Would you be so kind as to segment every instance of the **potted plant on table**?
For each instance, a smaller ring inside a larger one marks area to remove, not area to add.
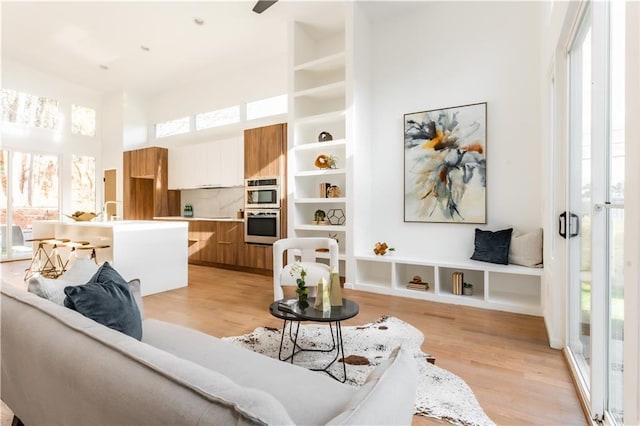
[[[298,304],[301,309],[304,309],[309,306],[308,303],[308,288],[306,285],[305,278],[307,274],[303,266],[298,262],[292,266],[290,273],[294,277],[297,273],[296,285],[297,283],[296,293],[298,296]]]

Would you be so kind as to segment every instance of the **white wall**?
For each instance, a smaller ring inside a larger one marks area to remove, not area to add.
[[[370,252],[375,241],[384,241],[397,248],[399,255],[420,258],[456,260],[466,259],[473,253],[474,225],[450,224],[405,223],[403,211],[404,195],[403,184],[403,114],[407,113],[487,101],[487,224],[477,226],[484,229],[497,229],[510,225],[527,230],[541,226],[541,151],[539,62],[540,40],[540,16],[542,9],[539,3],[427,2],[421,7],[414,9],[411,14],[388,20],[381,20],[372,25],[371,62],[373,95],[372,100],[371,141],[372,163],[369,170],[357,170],[356,173],[367,173],[373,193],[371,199],[359,199],[356,193],[356,203],[366,205],[373,221],[378,227],[357,243],[357,251]],[[366,149],[363,143],[357,149]]]
[[[278,56],[267,58],[247,58],[238,64],[212,63],[210,67],[192,76],[189,84],[169,89],[152,98],[148,112],[149,123],[161,122],[199,113],[211,111],[236,105],[242,102],[252,101],[287,93],[287,53]]]

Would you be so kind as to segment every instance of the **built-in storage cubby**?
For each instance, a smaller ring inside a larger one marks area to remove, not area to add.
[[[525,267],[514,265],[500,265],[470,260],[457,262],[437,261],[427,261],[389,256],[363,255],[356,257],[356,275],[355,289],[428,300],[541,316],[542,312],[542,269]],[[472,295],[453,294],[453,273],[462,273],[462,282],[472,284]],[[419,290],[408,288],[408,284],[418,275],[422,281],[429,284],[428,290]]]
[[[435,266],[409,263],[394,263],[395,267],[395,277],[394,281],[396,284],[397,289],[402,290],[406,289],[413,292],[429,292],[433,294],[435,291]],[[421,290],[412,289],[408,288],[409,283],[413,281],[416,277],[420,277],[421,282],[426,284],[428,288]]]

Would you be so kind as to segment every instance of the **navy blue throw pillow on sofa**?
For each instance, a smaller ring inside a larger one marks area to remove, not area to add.
[[[471,259],[481,261],[499,264],[509,264],[508,259],[512,230],[514,229],[510,228],[494,232],[490,231],[484,231],[477,228],[475,229],[474,252]]]
[[[140,313],[134,297],[130,291],[127,283],[106,261],[86,285],[71,286],[64,288],[65,296],[64,305],[99,323],[135,338],[140,341],[142,337],[142,327]]]

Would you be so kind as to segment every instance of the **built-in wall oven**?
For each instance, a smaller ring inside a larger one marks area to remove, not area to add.
[[[272,244],[280,238],[280,209],[247,209],[245,212],[245,242],[251,243],[268,244]]]
[[[249,179],[245,180],[245,242],[249,243],[266,244],[272,244],[280,238],[280,198],[281,194],[280,177],[265,177],[263,178]]]

